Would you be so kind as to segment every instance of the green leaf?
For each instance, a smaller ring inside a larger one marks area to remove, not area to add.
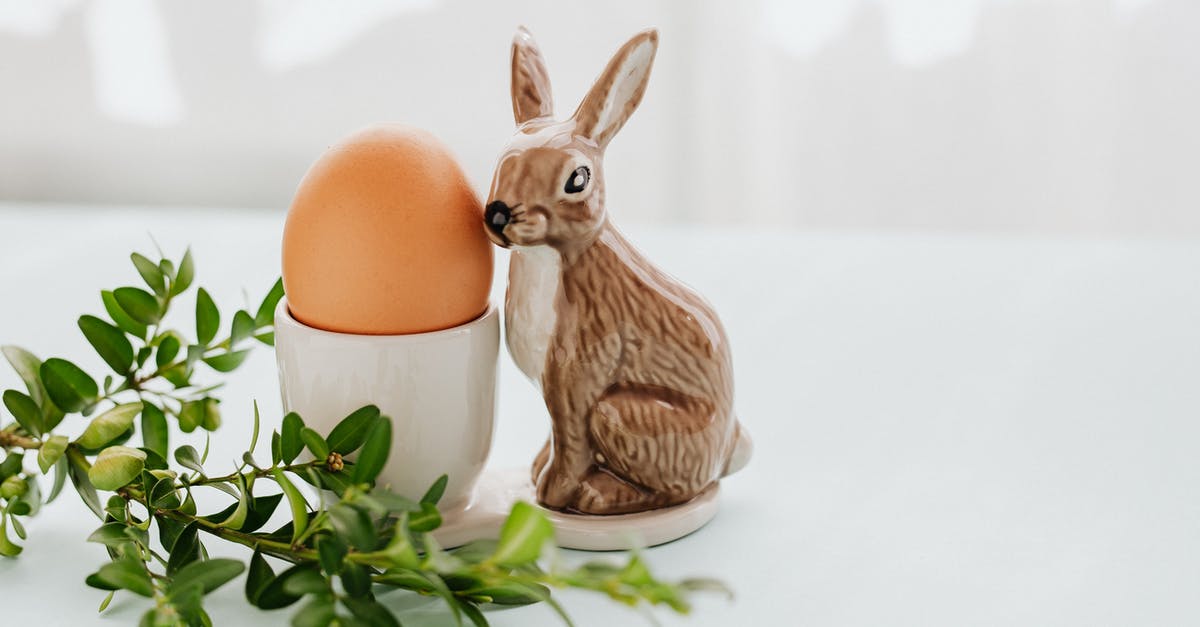
[[[330,433],[327,439],[327,443],[331,451],[344,455],[351,453],[363,444],[376,421],[380,416],[379,407],[368,405],[353,412],[338,423]]]
[[[60,493],[65,483],[66,478],[69,472],[68,460],[64,456],[59,458],[58,462],[54,466],[54,475],[51,488],[44,502],[48,504],[54,501]]]
[[[159,342],[155,356],[155,360],[157,367],[162,368],[170,363],[177,357],[181,347],[181,343],[178,337],[174,335],[167,335]]]
[[[110,522],[104,524],[93,532],[87,539],[88,542],[103,544],[110,547],[115,548],[122,545],[131,543],[133,540],[126,532],[127,527],[125,523],[115,522]]]
[[[338,536],[321,534],[316,536],[315,542],[318,553],[318,560],[325,573],[332,576],[341,572],[345,557],[349,549],[348,545]]]
[[[3,392],[3,402],[5,406],[24,430],[36,436],[40,436],[44,431],[42,410],[32,398],[16,390],[9,389]]]
[[[292,616],[291,627],[326,627],[334,623],[337,619],[335,607],[331,598],[320,596],[316,596]]]
[[[176,509],[180,507],[181,503],[174,480],[176,474],[170,471],[152,470],[149,475],[157,479],[150,491],[149,498],[152,507],[158,509]],[[150,453],[156,456],[158,454]],[[149,468],[149,462],[146,467]]]
[[[161,479],[167,477],[176,478],[179,474],[169,469],[167,457],[152,449],[143,446],[138,448],[147,454],[147,459],[146,468],[152,473],[154,477]]]
[[[40,378],[40,371],[41,361],[33,354],[17,346],[7,345],[0,348],[8,361],[27,387],[30,397],[40,406],[50,406],[45,390]]]
[[[198,343],[204,346],[208,346],[214,338],[219,328],[220,320],[219,312],[209,293],[203,288],[199,288],[197,295],[196,308],[196,324]]]
[[[192,445],[184,445],[175,450],[174,455],[176,462],[183,466],[200,474],[205,474],[200,461],[200,454]]]
[[[25,494],[29,488],[29,484],[25,479],[18,475],[11,475],[0,482],[0,499],[14,499]]]
[[[297,573],[286,581],[284,585],[284,591],[295,596],[303,596],[307,594],[317,594],[329,592],[329,583],[320,573],[314,570],[305,570]]]
[[[161,372],[161,377],[170,383],[177,389],[188,387],[190,384],[189,376],[190,378],[189,368],[183,364],[178,364]]]
[[[353,484],[349,482],[349,473],[337,472],[331,472],[323,468],[307,467],[304,474],[298,474],[298,476],[310,484],[320,489],[327,490],[339,495],[344,495],[349,488],[353,487]]]
[[[238,530],[242,528],[247,518],[249,507],[249,496],[244,477],[238,474],[238,483],[239,499],[234,510],[230,513],[228,517],[221,521],[217,526]]]
[[[264,591],[272,582],[276,578],[273,571],[259,550],[255,550],[250,562],[244,590],[247,601],[258,608],[260,599]]]
[[[351,562],[344,564],[344,568],[340,576],[342,586],[346,593],[353,597],[366,597],[370,592],[372,584],[370,576],[367,570],[363,565]]]
[[[178,620],[183,619],[184,624],[204,626],[211,626],[211,619],[203,609],[203,590],[198,584],[174,589],[168,596],[170,604],[157,607],[153,611],[156,615],[154,622],[159,625],[175,627],[182,627]]]
[[[7,453],[7,455],[0,464],[0,480],[18,474],[22,472],[22,465],[24,453],[18,450]]]
[[[143,346],[137,350],[135,362],[137,367],[140,368],[145,365],[146,362],[154,350],[152,346]],[[108,385],[106,384],[104,389],[108,390]]]
[[[142,411],[143,406],[141,402],[134,402],[115,406],[93,419],[76,441],[81,447],[88,449],[98,449],[113,441],[126,432],[132,427],[134,418]]]
[[[78,325],[88,341],[108,365],[118,374],[125,375],[133,364],[134,352],[131,344],[122,330],[97,317],[89,315],[79,317]]]
[[[147,402],[142,408],[141,421],[142,434],[144,446],[165,458],[169,451],[169,431],[165,415],[159,407]]]
[[[145,597],[153,597],[153,586],[147,573],[140,560],[135,557],[126,557],[102,566],[94,575],[97,580],[116,589],[124,589]]]
[[[11,542],[7,535],[6,516],[0,514],[0,556],[7,557],[15,557],[21,553],[24,548]]]
[[[266,524],[283,498],[283,494],[273,494],[268,496],[254,497],[248,494],[245,518],[238,530],[244,533],[251,533],[259,529]],[[234,516],[241,507],[241,500],[218,513],[203,517],[207,522],[220,523]],[[212,487],[225,484],[213,484]]]
[[[162,270],[159,266],[142,255],[135,252],[131,254],[131,259],[138,272],[149,287],[157,294],[161,295],[166,293],[166,285]]]
[[[488,597],[491,603],[514,606],[527,605],[540,602],[550,595],[549,589],[537,584],[528,584],[521,582],[512,581],[498,583],[494,585],[475,588],[466,591],[466,593],[475,596]]]
[[[81,453],[68,451],[68,475],[81,498],[97,516],[103,519],[105,515],[95,487],[91,483],[88,475],[87,462]]]
[[[281,441],[280,435],[278,431],[273,431],[271,437],[271,442],[270,444],[272,461],[272,465],[277,466],[282,464]]]
[[[462,623],[461,612],[457,599],[441,577],[437,573],[429,572],[422,572],[421,576],[431,583],[434,593],[443,598],[451,610],[457,624],[461,627]]]
[[[436,505],[440,500],[444,494],[448,481],[448,475],[443,474],[434,482],[421,499],[421,503],[426,503]]]
[[[68,438],[64,435],[54,435],[49,438],[44,440],[41,447],[38,450],[38,464],[43,474],[48,474],[50,470],[62,457],[66,450],[68,443]]]
[[[115,591],[120,589],[119,586],[114,585],[102,580],[94,573],[86,577],[85,582],[87,586],[102,590],[111,591]]]
[[[159,302],[154,295],[139,288],[131,287],[121,287],[112,291],[117,303],[124,312],[132,319],[142,324],[149,325],[156,324],[160,319],[161,315]]]
[[[275,468],[273,472],[275,480],[280,486],[289,503],[293,524],[293,531],[292,542],[295,543],[307,529],[308,521],[308,506],[306,501],[294,484],[289,480],[281,469]]]
[[[189,433],[200,427],[208,431],[214,431],[221,425],[221,418],[217,399],[207,397],[182,403],[178,418],[179,425],[182,431]]]
[[[269,292],[260,305],[254,319],[256,326],[263,327],[273,324],[274,316],[278,303],[284,295],[284,287],[281,277],[274,284]]]
[[[76,365],[64,359],[52,358],[42,363],[39,370],[40,378],[52,402],[63,411],[72,413],[82,411],[96,400],[100,391],[95,381]]]
[[[358,484],[374,482],[383,468],[388,458],[392,441],[392,428],[390,419],[382,417],[375,421],[359,453],[353,468],[353,481]]]
[[[233,347],[242,341],[249,338],[253,335],[255,328],[255,322],[248,312],[240,310],[235,313],[232,322],[230,341],[230,346]]]
[[[513,507],[501,529],[499,543],[491,561],[504,566],[514,567],[532,563],[538,558],[544,545],[554,538],[554,529],[548,518],[534,506],[524,502],[517,502]]]
[[[334,530],[356,548],[361,551],[368,552],[374,550],[377,539],[376,531],[373,523],[366,513],[358,509],[347,505],[339,504],[328,510],[329,518]]]
[[[363,503],[375,509],[380,516],[405,512],[413,513],[422,511],[421,504],[404,496],[396,494],[384,489],[376,488],[367,495],[360,495],[358,500]]]
[[[27,386],[32,397],[40,403],[43,399],[38,395],[41,388],[39,373],[41,363],[39,359],[31,353],[17,346],[5,345],[1,350],[10,364]]]
[[[247,455],[252,455],[255,451],[260,431],[260,410],[256,398],[253,402],[254,416],[252,436],[249,445]]]
[[[375,601],[367,599],[350,597],[342,599],[342,604],[358,619],[359,623],[368,627],[399,627],[399,623],[386,607]]]
[[[28,499],[30,495],[27,494],[22,497],[18,497],[11,501],[8,507],[8,513],[14,516],[30,516],[33,512],[33,508]],[[17,521],[14,518],[14,530],[18,530],[18,533],[23,540],[25,536],[19,529]],[[36,486],[36,482],[32,482],[29,486]]]
[[[302,572],[316,570],[317,565],[312,563],[303,563],[291,567],[273,579],[261,589],[256,598],[250,601],[257,607],[268,610],[286,607],[296,602],[300,597],[287,593],[284,588],[288,580]]]
[[[314,430],[307,427],[303,427],[300,432],[300,438],[317,460],[324,460],[329,456],[330,452],[329,446],[323,437]]]
[[[218,355],[203,358],[203,362],[219,372],[226,373],[235,370],[246,358],[250,351],[248,350],[242,350],[223,353]]]
[[[428,594],[435,593],[435,587],[417,571],[406,569],[389,569],[382,574],[376,577],[376,581],[389,586]]]
[[[414,513],[409,516],[409,529],[414,532],[429,532],[439,527],[442,523],[442,519],[439,511],[434,504],[426,502],[420,502],[420,511]]]
[[[194,276],[194,262],[190,248],[185,251],[184,256],[180,262],[178,270],[170,288],[170,294],[174,296],[178,295],[185,291],[192,283]]]
[[[135,320],[127,314],[117,301],[113,291],[106,290],[101,292],[102,301],[105,309],[109,316],[119,329],[138,338],[145,338],[147,331],[147,325]]]
[[[113,491],[126,485],[139,476],[145,464],[146,454],[140,450],[124,446],[110,446],[101,451],[88,472],[89,481],[98,489]]]
[[[209,560],[195,561],[185,566],[175,574],[168,589],[169,593],[192,586],[200,585],[203,594],[207,594],[227,583],[242,573],[245,567],[239,560],[224,558],[214,558]]]
[[[170,545],[170,554],[167,564],[167,575],[173,575],[188,565],[199,560],[203,557],[200,543],[198,537],[198,523],[193,520],[181,530]]]
[[[42,426],[44,432],[55,428],[62,420],[62,410],[51,400],[42,381],[42,360],[37,358],[34,354],[17,346],[5,346],[0,348],[8,361],[29,390],[29,398],[34,399],[37,405],[42,407]]]
[[[281,432],[281,458],[284,463],[289,464],[293,462],[304,448],[304,443],[301,439],[300,434],[304,424],[300,416],[293,411],[283,417]]]
[[[461,611],[471,620],[474,627],[488,627],[488,622],[478,607],[471,603],[460,599],[459,602]]]
[[[394,527],[394,534],[388,545],[382,552],[385,559],[392,565],[403,568],[416,569],[419,565],[419,558],[410,536],[408,528],[409,524],[406,512],[401,517]]]

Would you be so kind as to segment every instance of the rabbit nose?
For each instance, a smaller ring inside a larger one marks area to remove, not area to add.
[[[502,201],[493,201],[487,205],[485,213],[485,221],[489,229],[498,235],[501,235],[504,229],[510,221],[511,217],[511,209]]]

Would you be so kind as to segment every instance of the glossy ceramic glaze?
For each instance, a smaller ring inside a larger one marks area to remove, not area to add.
[[[711,489],[719,478],[742,467],[749,459],[752,444],[734,416],[732,359],[722,323],[705,299],[655,266],[622,236],[606,215],[602,158],[606,147],[642,100],[657,47],[658,33],[651,29],[635,36],[620,48],[570,119],[555,121],[547,68],[529,32],[520,29],[512,46],[512,103],[518,130],[501,155],[491,187],[483,221],[494,243],[512,250],[505,316],[507,344],[518,367],[541,388],[551,419],[551,436],[532,466],[532,478],[538,502],[549,509],[586,514],[628,514],[684,504]]]
[[[404,335],[358,335],[325,331],[300,324],[289,312],[286,298],[280,302],[275,315],[276,350],[284,410],[297,412],[318,431],[326,434],[342,418],[363,405],[374,404],[393,420],[393,442],[389,460],[378,481],[409,497],[420,497],[433,481],[444,472],[450,479],[441,505],[448,510],[465,505],[487,459],[493,436],[497,358],[499,347],[499,313],[494,305],[474,321],[442,331]]]

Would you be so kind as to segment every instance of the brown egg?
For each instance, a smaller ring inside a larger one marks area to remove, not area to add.
[[[402,125],[374,125],[330,148],[309,170],[297,190],[284,227],[282,270],[290,313],[307,326],[331,331],[359,334],[409,334],[449,328],[479,317],[487,307],[493,270],[493,250],[482,228],[482,207],[460,167],[445,145],[430,133]]]

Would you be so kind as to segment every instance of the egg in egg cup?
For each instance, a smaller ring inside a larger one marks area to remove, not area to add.
[[[493,248],[480,227],[481,204],[451,152],[434,135],[411,127],[389,124],[372,126],[331,147],[308,171],[296,193],[284,227],[282,268],[286,295],[276,310],[276,349],[284,409],[296,412],[316,428],[327,431],[353,410],[372,403],[393,420],[392,453],[379,481],[399,493],[417,497],[443,473],[450,477],[441,505],[449,511],[465,508],[490,451],[494,420],[496,373],[500,332],[498,309],[489,302],[493,270]]]

